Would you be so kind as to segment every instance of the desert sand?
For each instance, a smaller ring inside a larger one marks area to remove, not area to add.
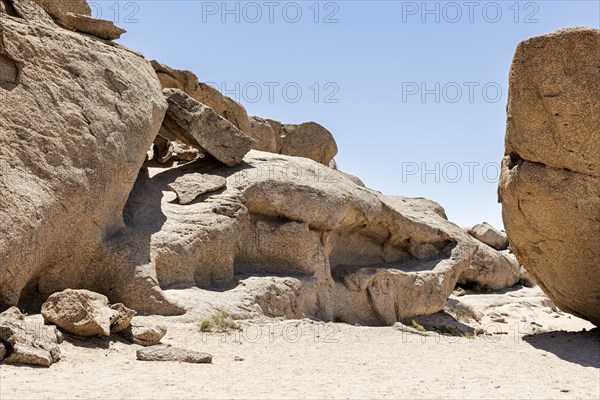
[[[482,328],[485,333],[472,337],[454,337],[432,333],[428,336],[405,332],[393,327],[369,327],[301,320],[258,319],[241,321],[242,330],[228,333],[200,333],[193,317],[135,317],[150,322],[159,322],[169,327],[163,343],[213,354],[213,364],[194,364],[136,361],[135,353],[141,346],[130,344],[119,337],[84,339],[65,334],[61,361],[46,369],[0,364],[0,398],[5,399],[75,398],[80,399],[111,398],[149,399],[268,398],[435,398],[474,399],[478,398],[595,399],[600,398],[600,331],[588,322],[556,310],[538,288],[517,287],[495,294],[467,294],[461,297],[451,296],[446,312],[414,319],[426,327],[455,326],[466,332]],[[462,323],[450,315],[459,303],[483,315],[480,322]],[[39,314],[26,317],[32,327],[44,322]]]

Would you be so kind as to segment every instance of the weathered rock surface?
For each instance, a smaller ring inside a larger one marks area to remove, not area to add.
[[[508,239],[506,233],[495,228],[491,225],[486,222],[482,222],[484,223],[478,224],[467,230],[469,234],[478,240],[492,247],[497,250],[504,250],[508,249]]]
[[[247,134],[254,140],[253,149],[266,152],[279,153],[281,150],[281,144],[282,140],[279,131],[275,132],[267,120],[254,116],[250,116],[250,128]]]
[[[239,164],[245,155],[251,148],[253,141],[228,121],[217,114],[211,108],[200,103],[179,89],[164,89],[164,93],[168,103],[168,108],[164,122],[166,129],[181,141],[211,155],[215,158],[228,166],[233,166]]]
[[[0,342],[2,345],[0,351],[4,349],[4,355],[0,354],[0,360],[4,359],[3,362],[10,363],[27,364],[45,366],[49,366],[60,359],[60,351],[58,331],[56,327],[47,325],[28,323],[17,307],[12,307],[0,314]]]
[[[173,148],[173,159],[177,161],[186,162],[192,161],[199,157],[204,156],[198,150],[192,147],[177,141],[172,142]]]
[[[91,9],[86,0],[67,0],[63,1],[55,0],[32,0],[36,3],[42,7],[48,14],[54,18],[58,18],[66,14],[70,13],[82,15],[86,16],[91,17],[92,13]]]
[[[117,40],[122,34],[127,33],[125,29],[116,26],[113,21],[96,19],[89,16],[71,13],[66,13],[58,16],[56,20],[60,25],[67,29],[92,35],[107,40]]]
[[[121,336],[132,343],[144,346],[153,346],[159,344],[161,340],[167,332],[167,328],[161,325],[151,326],[134,323],[121,332]]]
[[[180,205],[189,204],[202,194],[213,192],[226,186],[227,181],[224,177],[216,175],[196,173],[191,173],[178,178],[172,183],[167,186],[176,193]]]
[[[331,133],[317,123],[311,122],[298,125],[284,125],[277,121],[248,115],[243,106],[227,96],[222,95],[219,91],[208,85],[199,81],[195,74],[189,71],[176,70],[157,61],[151,61],[163,88],[169,88],[180,89],[194,99],[214,110],[217,114],[226,119],[246,135],[254,140],[252,148],[256,150],[309,158],[328,166],[337,152],[337,146]]]
[[[511,70],[507,122],[506,149],[499,187],[499,198],[502,203],[504,224],[514,252],[518,259],[544,291],[560,308],[590,321],[600,327],[600,269],[597,264],[600,259],[600,121],[600,52],[600,31],[594,29],[576,28],[563,30],[524,41],[517,48]]]
[[[126,307],[120,303],[110,305],[111,309],[117,312],[116,317],[111,321],[110,330],[111,334],[120,332],[124,330],[130,326],[132,320],[135,316],[136,312]]]
[[[13,14],[13,15],[24,19],[28,21],[34,21],[41,24],[53,26],[54,22],[51,16],[41,7],[32,0],[8,0],[8,2],[11,7],[4,7],[7,14]]]
[[[313,122],[308,122],[298,125],[287,124],[282,125],[280,133],[282,143],[280,153],[293,156],[309,158],[322,164],[328,166],[338,152],[337,145],[330,132],[320,125]]]
[[[388,197],[359,185],[346,175],[308,159],[254,151],[247,153],[242,164],[229,169],[213,160],[203,159],[167,169],[150,168],[139,177],[125,211],[126,224],[137,232],[151,232],[151,246],[159,282],[166,288],[203,287],[210,288],[235,286],[236,277],[258,275],[254,281],[245,279],[245,290],[267,315],[294,318],[308,316],[324,319],[370,324],[384,324],[419,314],[439,311],[463,274],[472,271],[469,279],[485,281],[487,271],[506,256],[477,241],[445,218],[445,213],[439,205],[429,200]],[[205,194],[201,201],[182,206],[173,201],[176,195],[163,195],[170,184],[180,177],[195,173],[208,173],[224,177],[228,183],[223,191]],[[165,215],[160,225],[153,221],[153,215]],[[266,275],[279,277],[273,282],[258,277]],[[518,266],[514,282],[518,280]]]
[[[164,346],[155,346],[141,349],[136,352],[137,359],[141,361],[168,361],[175,362],[198,363],[212,363],[212,355],[205,353],[199,352],[173,347],[168,345]]]
[[[63,291],[52,294],[42,306],[42,313],[45,322],[54,324],[68,332],[80,336],[108,336],[112,333],[116,333],[128,327],[136,313],[121,304],[110,305],[106,296],[86,290],[77,290],[67,289]]]
[[[114,302],[121,302],[137,310],[167,313],[181,312],[180,308],[164,299],[156,280],[145,237],[136,236],[124,229],[122,211],[144,158],[161,125],[166,106],[156,75],[147,61],[129,50],[60,28],[56,25],[12,18],[0,13],[0,96],[3,102],[0,111],[0,192],[0,288],[0,309],[17,304],[24,289],[47,294],[67,288],[85,288],[106,294]]]
[[[160,63],[154,60],[151,63],[154,68],[163,88],[169,88],[180,89],[197,101],[213,109],[216,113],[230,122],[241,131],[248,135],[250,131],[250,122],[246,111],[243,106],[238,103],[207,84],[200,82],[195,74],[189,71],[176,70],[166,65]]]

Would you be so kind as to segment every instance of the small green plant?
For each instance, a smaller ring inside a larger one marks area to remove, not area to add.
[[[414,320],[406,320],[402,322],[405,325],[414,328],[420,332],[426,332],[426,331],[425,327],[416,321]]]
[[[201,321],[198,327],[199,331],[204,332],[228,332],[232,330],[240,330],[242,329],[241,325],[235,322],[231,317],[225,310],[221,310],[216,313],[210,317],[210,319]]]

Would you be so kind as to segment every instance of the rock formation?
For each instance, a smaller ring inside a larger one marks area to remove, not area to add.
[[[177,70],[153,60],[152,64],[164,89],[179,89],[198,102],[207,106],[246,135],[254,140],[252,148],[256,150],[308,158],[329,166],[338,150],[334,139],[330,132],[315,122],[310,122],[298,125],[287,124],[254,116],[248,117],[246,110],[240,104],[208,85],[199,81],[196,75],[189,71]]]
[[[549,297],[562,309],[587,319],[600,327],[600,52],[600,30],[576,28],[563,30],[524,41],[517,48],[510,74],[510,88],[507,114],[506,148],[499,188],[499,198],[502,203],[504,224],[513,250],[518,259]]]
[[[110,305],[106,296],[86,290],[80,290],[66,289],[66,290],[52,294],[40,309],[46,323],[56,325],[68,332],[80,336],[108,336],[113,333],[117,333],[127,328],[135,315],[134,311],[119,303]]]
[[[447,219],[441,206],[428,200],[388,197],[359,185],[345,174],[308,159],[254,151],[247,153],[242,164],[232,168],[210,159],[199,159],[192,163],[166,168],[149,167],[141,172],[125,210],[126,223],[130,229],[149,236],[158,280],[163,287],[229,287],[236,284],[236,276],[267,275],[291,278],[286,294],[280,293],[283,305],[274,306],[275,299],[263,300],[257,295],[257,301],[268,315],[294,317],[311,316],[324,319],[371,324],[388,324],[407,317],[440,310],[459,279],[501,288],[514,284],[519,278],[519,266],[507,256],[477,241]],[[221,190],[203,194],[190,204],[182,205],[174,201],[177,195],[164,193],[175,181],[194,174],[208,174],[226,178],[226,186]]]
[[[469,234],[478,240],[499,251],[508,249],[509,242],[506,233],[498,230],[491,225],[485,222],[478,224],[467,230]]]
[[[24,19],[0,13],[0,127],[0,192],[0,309],[16,304],[24,292],[48,294],[68,288],[86,288],[107,294],[113,302],[123,302],[140,311],[163,308],[163,312],[181,312],[179,308],[170,306],[163,298],[152,271],[147,245],[126,231],[122,217],[122,211],[144,158],[160,127],[167,106],[159,83],[148,61],[136,54],[115,44],[59,28],[42,8],[27,0],[27,7],[46,18]],[[13,7],[22,1],[13,0]]]
[[[174,70],[109,41],[121,32],[114,26],[93,20],[83,1],[61,3],[42,0],[0,0],[0,150],[0,309],[51,295],[43,309],[46,319],[78,334],[106,335],[126,328],[134,310],[142,314],[182,314],[186,308],[168,299],[161,288],[231,289],[246,293],[252,304],[269,316],[310,317],[366,324],[391,324],[403,318],[440,311],[457,283],[477,283],[497,290],[514,284],[519,278],[519,266],[511,255],[483,244],[447,220],[443,208],[430,200],[386,196],[367,187],[357,178],[332,168],[338,148],[330,132],[313,122],[294,125],[247,115],[243,107],[200,81],[192,72]],[[75,307],[92,307],[80,320]],[[79,326],[78,321],[93,321],[92,325]],[[235,288],[241,277],[247,282]]]
[[[51,325],[31,324],[27,323],[23,314],[16,307],[12,307],[0,314],[0,361],[8,363],[27,364],[43,366],[49,366],[60,359],[60,348],[58,345],[62,340],[62,335],[55,326]]]

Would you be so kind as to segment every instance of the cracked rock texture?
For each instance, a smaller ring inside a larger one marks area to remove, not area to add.
[[[600,51],[600,31],[595,29],[572,28],[529,39],[518,45],[510,73],[510,86],[507,116],[506,148],[499,188],[499,197],[502,204],[504,224],[512,249],[520,262],[550,298],[562,309],[600,325]]]

